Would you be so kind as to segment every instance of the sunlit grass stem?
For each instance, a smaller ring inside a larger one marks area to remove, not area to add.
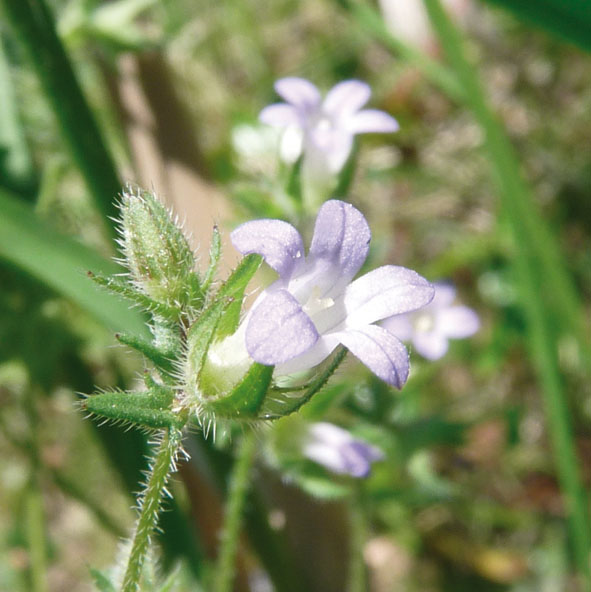
[[[361,498],[362,494],[361,487],[357,487],[354,495],[349,501],[348,509],[349,521],[349,568],[347,592],[365,592],[367,589],[367,573],[364,555],[364,547],[367,541],[368,533],[367,519],[365,513],[365,509]]]
[[[255,434],[251,431],[247,431],[243,436],[231,474],[223,527],[220,542],[220,548],[215,573],[215,579],[213,588],[214,592],[231,592],[236,572],[236,560],[241,528],[243,521],[244,507],[249,488],[251,471],[254,461],[256,449],[256,443]]]
[[[558,363],[556,337],[552,328],[552,311],[542,297],[548,289],[548,280],[552,281],[552,289],[558,288],[553,281],[561,281],[560,277],[567,274],[561,266],[557,254],[548,252],[548,246],[542,247],[538,242],[550,234],[535,211],[529,191],[521,176],[516,155],[500,124],[488,106],[474,68],[466,58],[461,37],[437,0],[425,0],[427,11],[447,57],[465,91],[469,106],[485,134],[485,145],[499,193],[502,207],[512,230],[515,248],[515,269],[518,282],[520,301],[527,325],[528,346],[540,385],[559,478],[565,501],[577,567],[586,580],[585,589],[589,589],[589,553],[591,549],[591,535],[587,510],[587,497],[581,481],[567,399]]]

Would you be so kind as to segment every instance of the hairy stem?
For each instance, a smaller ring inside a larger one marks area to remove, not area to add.
[[[249,431],[244,435],[239,452],[234,464],[232,471],[225,516],[220,545],[220,550],[217,562],[214,588],[214,592],[230,592],[234,581],[237,550],[242,522],[244,507],[249,485],[249,479],[255,456],[256,442],[253,431]]]
[[[140,588],[140,582],[143,564],[150,545],[150,540],[158,522],[161,501],[170,475],[175,469],[175,462],[181,443],[182,436],[180,430],[173,428],[169,428],[164,433],[153,463],[146,488],[140,500],[141,508],[134,535],[131,549],[121,589],[122,592],[138,592]]]

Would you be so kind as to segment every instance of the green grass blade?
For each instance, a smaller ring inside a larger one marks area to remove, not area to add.
[[[121,268],[74,240],[58,233],[38,219],[31,208],[6,192],[0,190],[0,256],[27,272],[62,295],[74,302],[108,328],[143,336],[147,338],[149,334],[142,316],[126,302],[96,287],[86,274],[87,270],[104,273],[114,273],[121,272]]]
[[[452,99],[459,103],[464,103],[464,92],[455,75],[445,66],[390,33],[382,17],[374,8],[354,0],[348,0],[343,3],[352,16],[354,22],[360,28],[385,47],[397,55],[410,65],[419,69],[428,80],[439,88]]]
[[[30,198],[36,189],[37,181],[34,175],[32,160],[25,137],[24,131],[21,124],[15,91],[9,66],[4,50],[3,40],[0,38],[0,175],[3,185]]]
[[[548,265],[557,265],[557,247],[553,246],[552,264],[549,260],[548,244],[543,250],[538,243],[543,238],[550,240],[551,235],[535,211],[528,189],[519,172],[518,161],[511,145],[501,126],[489,108],[473,67],[466,58],[461,37],[437,0],[424,0],[432,24],[438,35],[446,55],[466,93],[468,104],[485,134],[485,149],[488,153],[504,212],[510,225],[515,241],[515,269],[518,277],[521,305],[527,324],[529,350],[538,378],[544,400],[546,416],[555,456],[558,475],[565,500],[575,557],[579,571],[586,579],[586,590],[589,585],[589,568],[588,561],[591,544],[586,494],[581,482],[567,400],[557,358],[557,346],[551,323],[551,310],[541,296],[546,290],[549,274],[564,272],[563,265],[557,270],[550,270]]]
[[[512,12],[523,21],[543,28],[562,39],[573,43],[587,51],[591,51],[591,3],[587,0],[485,0],[489,3],[500,6]]]
[[[18,37],[25,47],[41,84],[46,98],[50,103],[59,125],[64,140],[87,185],[97,207],[104,217],[106,227],[114,236],[114,231],[109,218],[117,217],[118,213],[114,199],[122,188],[115,166],[103,140],[98,126],[78,83],[70,61],[56,32],[52,16],[43,0],[3,0],[4,13]]]

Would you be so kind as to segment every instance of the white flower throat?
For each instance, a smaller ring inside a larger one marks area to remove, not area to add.
[[[307,300],[303,305],[302,308],[305,313],[312,318],[319,313],[332,307],[335,303],[334,299],[330,297],[321,297],[321,290],[319,286],[314,286]]]
[[[434,319],[433,315],[429,314],[417,314],[413,322],[415,331],[422,333],[426,333],[431,332],[434,328]]]

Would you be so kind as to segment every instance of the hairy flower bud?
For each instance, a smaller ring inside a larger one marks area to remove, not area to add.
[[[120,207],[121,211],[120,244],[133,281],[137,288],[155,301],[179,309],[201,293],[199,279],[194,270],[195,258],[187,240],[162,203],[152,193],[138,190],[134,192],[129,189],[122,193]]]

